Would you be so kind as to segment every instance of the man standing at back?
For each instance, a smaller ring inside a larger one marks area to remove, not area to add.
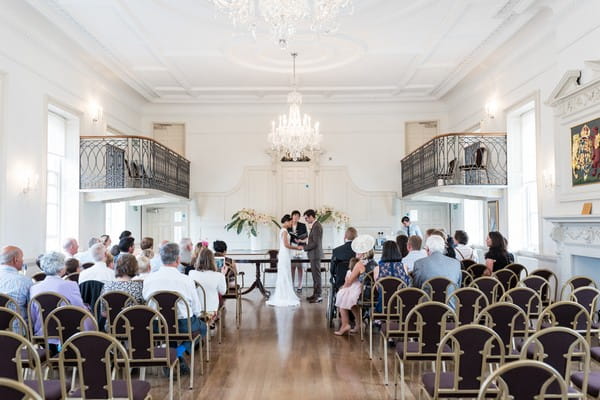
[[[445,243],[444,239],[437,235],[432,235],[427,240],[425,245],[428,256],[415,261],[413,272],[413,287],[421,288],[427,280],[436,277],[444,277],[450,280],[460,287],[461,283],[461,269],[460,262],[454,258],[446,257],[443,253],[445,249]],[[447,297],[451,294],[449,290]]]
[[[316,219],[316,214],[314,210],[310,209],[304,212],[304,216],[306,223],[312,226],[304,248],[307,253],[308,258],[310,262],[311,270],[313,281],[313,295],[307,298],[310,303],[315,303],[322,302],[321,289],[321,274],[320,261],[323,257],[322,242],[322,237],[323,233],[321,224]]]

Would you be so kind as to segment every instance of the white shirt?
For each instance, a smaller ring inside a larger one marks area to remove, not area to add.
[[[414,262],[420,259],[427,257],[427,252],[424,250],[413,250],[408,253],[402,260],[403,266],[404,264],[407,268],[408,272],[412,272],[412,271],[414,267]]]
[[[461,261],[464,259],[470,259],[477,263],[479,262],[477,253],[474,249],[469,246],[460,244],[457,244],[455,248],[456,258],[457,260]]]
[[[227,289],[226,279],[224,274],[214,271],[198,271],[194,270],[189,272],[189,276],[195,281],[203,287],[206,297],[206,312],[214,312],[218,311],[219,299],[219,294],[224,295]],[[203,302],[202,290],[198,287],[198,292],[201,303]]]
[[[79,284],[83,283],[83,282],[92,280],[105,282],[106,281],[115,281],[115,271],[107,267],[107,264],[104,262],[96,262],[93,266],[84,270],[80,272],[79,279]]]
[[[88,251],[76,253],[74,257],[72,258],[76,258],[79,262],[81,266],[82,265],[86,263],[94,263],[94,260],[92,256],[90,251],[88,249]]]
[[[163,264],[160,258],[160,255],[157,253],[150,261],[151,268],[151,272],[155,272],[159,270]]]
[[[199,299],[198,293],[196,289],[194,280],[190,277],[179,272],[176,267],[164,266],[157,271],[150,274],[144,279],[143,292],[142,292],[144,300],[148,301],[152,294],[159,291],[172,291],[177,293],[185,300],[193,315],[199,316],[202,311],[202,305]],[[188,314],[185,305],[180,302],[178,304],[178,319],[188,318]]]

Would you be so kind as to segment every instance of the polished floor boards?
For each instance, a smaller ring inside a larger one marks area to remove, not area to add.
[[[361,342],[358,335],[337,338],[327,326],[325,315],[325,303],[309,304],[304,298],[299,308],[274,308],[266,306],[261,294],[255,291],[245,297],[243,303],[243,321],[240,330],[235,329],[235,302],[227,302],[228,312],[222,345],[218,344],[215,336],[211,344],[213,349],[210,362],[205,364],[205,375],[200,377],[198,368],[195,375],[195,389],[187,389],[189,377],[182,378],[182,399],[252,400],[284,400],[301,399],[305,400],[340,399],[390,399],[393,387],[386,388],[382,383],[381,375],[382,361],[378,359],[371,361],[368,357],[368,341]],[[149,375],[145,378],[152,383],[152,399],[168,399],[168,380],[161,376]]]

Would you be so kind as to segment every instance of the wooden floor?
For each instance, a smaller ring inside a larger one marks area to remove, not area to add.
[[[294,308],[275,308],[266,306],[263,298],[257,290],[244,297],[243,305],[243,321],[240,329],[236,330],[234,318],[235,303],[227,302],[226,326],[222,345],[217,344],[216,338],[210,343],[213,347],[211,362],[205,364],[205,373],[202,377],[196,370],[194,390],[188,390],[189,377],[182,378],[182,399],[250,400],[333,399],[391,399],[393,384],[388,389],[383,385],[380,373],[382,362],[377,358],[374,362],[368,359],[368,341],[361,342],[359,336],[337,337],[327,327],[325,315],[325,302],[318,304],[310,304],[303,298],[301,306]],[[147,375],[146,379],[152,383],[152,399],[168,399],[168,379],[161,376]]]

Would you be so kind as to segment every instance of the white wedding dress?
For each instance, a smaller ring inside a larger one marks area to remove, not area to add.
[[[287,237],[289,244],[289,234],[285,228],[281,228],[279,236],[279,242],[280,244],[278,256],[277,273],[276,284],[274,292],[266,303],[271,306],[282,307],[298,306],[301,302],[294,292],[291,274],[291,251],[285,246],[284,237]]]

